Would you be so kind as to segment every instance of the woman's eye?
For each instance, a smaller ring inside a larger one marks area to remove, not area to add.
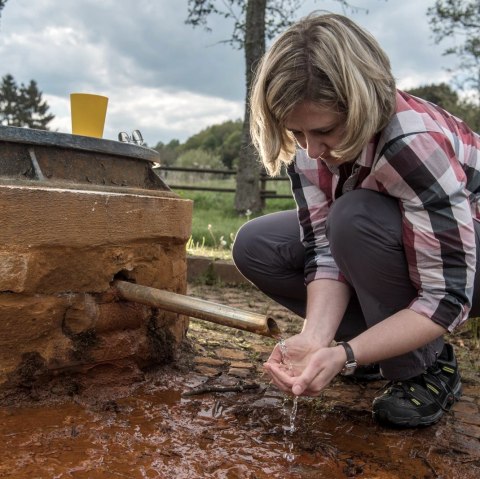
[[[322,131],[315,131],[314,133],[318,136],[328,135],[332,133],[333,131],[333,129],[328,129],[330,130]]]

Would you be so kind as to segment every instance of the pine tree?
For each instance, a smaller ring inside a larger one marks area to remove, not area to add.
[[[48,124],[55,116],[48,113],[49,107],[46,101],[42,99],[42,93],[38,88],[37,83],[32,79],[28,85],[21,84],[19,87],[11,74],[7,74],[2,79],[0,86],[0,124],[8,126],[24,127],[48,130]]]
[[[49,122],[54,118],[54,114],[47,114],[49,108],[46,102],[42,98],[42,92],[38,90],[37,83],[33,80],[31,80],[28,86],[22,85],[19,90],[20,105],[19,112],[23,125],[33,128],[46,130]]]
[[[12,75],[8,74],[2,78],[0,86],[0,122],[2,125],[13,126],[20,126],[17,121],[19,110],[18,99],[18,87]]]

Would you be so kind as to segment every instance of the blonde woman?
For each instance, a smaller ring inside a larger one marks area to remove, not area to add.
[[[251,134],[265,167],[273,176],[286,164],[298,210],[275,213],[248,222],[238,233],[233,252],[236,265],[243,274],[269,296],[304,318],[302,332],[285,340],[293,371],[285,369],[278,345],[264,366],[274,383],[282,390],[297,395],[317,396],[338,373],[355,377],[377,363],[388,384],[373,403],[373,416],[382,423],[411,427],[435,423],[461,396],[461,380],[452,346],[442,338],[480,310],[480,294],[475,276],[480,228],[480,139],[468,126],[437,106],[397,90],[387,57],[374,38],[348,18],[333,14],[312,14],[290,27],[273,44],[258,67],[251,97]]]

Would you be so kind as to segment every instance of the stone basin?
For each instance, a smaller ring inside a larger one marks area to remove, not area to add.
[[[118,278],[179,293],[186,292],[186,244],[191,232],[192,202],[178,197],[151,169],[161,159],[155,150],[132,144],[53,132],[0,126],[0,393],[16,388],[34,387],[35,383],[53,375],[90,372],[95,369],[140,372],[147,367],[172,360],[185,335],[188,318],[143,305],[121,301],[114,293],[112,282]]]

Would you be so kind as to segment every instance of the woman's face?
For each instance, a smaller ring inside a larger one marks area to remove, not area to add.
[[[285,128],[292,133],[300,147],[305,150],[310,158],[315,160],[320,159],[329,164],[334,164],[339,161],[330,155],[331,151],[340,143],[345,130],[345,123],[346,115],[320,105],[320,104],[309,101],[305,101],[295,106],[289,115],[287,115],[285,122]]]

